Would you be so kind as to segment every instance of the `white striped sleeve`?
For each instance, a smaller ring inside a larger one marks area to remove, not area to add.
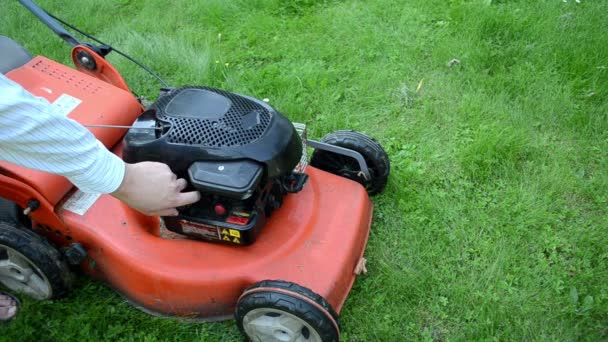
[[[55,111],[53,107],[45,99],[34,96],[19,85],[0,73],[0,159],[29,168],[66,176],[76,187],[85,192],[108,193],[114,192],[121,184],[125,171],[125,164],[121,159],[109,151],[85,127]]]

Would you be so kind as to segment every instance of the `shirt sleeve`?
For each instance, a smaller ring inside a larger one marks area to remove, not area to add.
[[[57,112],[49,102],[42,98],[34,96],[19,85],[0,73],[0,159],[25,167],[64,176],[83,192],[106,193],[114,192],[121,184],[125,171],[125,163],[118,157],[109,151],[85,127]]]

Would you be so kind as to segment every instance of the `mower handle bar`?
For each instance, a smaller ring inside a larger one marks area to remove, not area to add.
[[[19,0],[19,2],[37,17],[55,33],[66,42],[73,47],[82,44],[78,40],[63,27],[58,23],[36,4],[31,0]]]

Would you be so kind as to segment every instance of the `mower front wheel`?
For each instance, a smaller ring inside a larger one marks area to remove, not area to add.
[[[56,249],[40,236],[16,222],[0,221],[0,283],[13,291],[27,295],[38,300],[43,300],[61,297],[67,294],[71,287],[73,276],[67,264]]]
[[[339,341],[340,331],[339,319],[337,314],[326,300],[321,296],[306,288],[290,282],[275,280],[267,280],[258,283],[246,289],[238,300],[235,315],[238,328],[249,340],[257,342],[278,342],[282,341],[299,342],[330,342]]]
[[[310,165],[320,169],[358,182],[364,186],[370,195],[374,195],[383,191],[387,183],[390,170],[390,162],[387,154],[379,143],[372,138],[360,132],[343,130],[333,132],[328,134],[321,139],[321,142],[358,152],[362,155],[367,165],[369,172],[369,177],[363,173],[356,159],[349,156],[320,149],[315,149],[310,160]]]

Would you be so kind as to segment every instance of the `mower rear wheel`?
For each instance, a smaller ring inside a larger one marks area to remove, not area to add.
[[[15,223],[19,222],[19,213],[20,209],[18,205],[13,202],[7,200],[0,197],[0,221],[11,223]]]
[[[364,186],[370,195],[374,195],[383,191],[386,185],[390,171],[390,164],[388,156],[380,144],[372,138],[362,133],[354,131],[335,131],[324,136],[321,140],[321,142],[356,151],[362,155],[368,167],[370,175],[368,180],[361,172],[361,168],[358,163],[354,158],[344,155],[324,150],[316,149],[313,153],[309,164],[314,167],[358,182]]]
[[[306,288],[290,282],[274,280],[267,280],[258,283],[246,289],[238,300],[235,315],[237,325],[243,334],[252,341],[277,342],[289,341],[294,342],[331,342],[339,340],[340,332],[340,327],[338,315],[323,297]]]
[[[40,236],[15,222],[0,221],[0,283],[13,291],[27,295],[38,300],[43,300],[62,297],[68,293],[71,287],[73,277],[67,264],[56,249]]]

